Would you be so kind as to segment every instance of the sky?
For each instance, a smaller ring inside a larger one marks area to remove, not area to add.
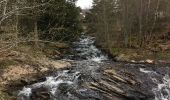
[[[92,5],[92,1],[94,0],[78,0],[76,4],[78,6],[79,6],[83,9],[90,8]]]

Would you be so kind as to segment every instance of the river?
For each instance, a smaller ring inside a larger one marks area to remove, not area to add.
[[[95,38],[83,34],[76,42],[73,42],[72,49],[72,53],[65,56],[62,60],[72,60],[72,68],[66,70],[58,71],[51,75],[46,77],[46,81],[39,82],[28,86],[23,87],[23,89],[17,91],[18,100],[170,100],[170,70],[169,66],[159,66],[143,64],[121,63],[112,61],[109,57],[95,46]],[[107,77],[102,73],[109,69],[112,73],[114,69],[118,73],[111,77],[112,81],[106,83],[109,91],[106,89],[104,89],[105,85],[102,85],[107,78]],[[98,84],[94,89],[90,88],[89,83],[95,84],[100,83],[98,88]],[[115,90],[115,92],[111,93],[111,90]],[[106,93],[106,91],[109,92],[110,93]],[[127,76],[126,74],[131,75]],[[105,80],[102,82],[100,81]]]

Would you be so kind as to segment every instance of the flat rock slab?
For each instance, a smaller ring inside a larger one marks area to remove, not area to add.
[[[147,64],[142,64],[122,63],[112,63],[114,64],[109,64],[106,66],[101,68],[100,72],[102,75],[101,79],[94,81],[96,82],[89,83],[89,88],[99,92],[106,97],[106,100],[150,100],[155,100],[155,95],[153,89],[157,88],[158,86],[158,84],[162,83],[164,75],[170,75],[170,67],[162,65],[162,66]],[[156,84],[154,80],[158,81],[157,82]],[[113,98],[118,98],[116,99]]]

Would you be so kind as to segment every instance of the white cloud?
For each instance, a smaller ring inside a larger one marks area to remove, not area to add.
[[[81,7],[82,9],[89,8],[93,5],[92,4],[93,0],[78,0],[76,4],[76,5]]]

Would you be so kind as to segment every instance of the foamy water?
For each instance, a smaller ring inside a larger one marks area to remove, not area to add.
[[[32,90],[36,91],[36,89],[43,88],[45,88],[50,95],[51,99],[54,100],[81,100],[81,99],[77,97],[72,93],[70,92],[74,91],[82,96],[88,97],[87,94],[92,96],[89,97],[96,97],[94,92],[91,94],[89,89],[87,89],[80,85],[80,80],[81,82],[84,80],[80,79],[82,80],[79,79],[80,77],[85,75],[93,77],[94,75],[94,77],[98,76],[95,71],[99,68],[98,64],[103,62],[104,60],[108,60],[108,57],[101,52],[101,50],[100,50],[94,46],[94,43],[95,41],[93,37],[90,37],[82,35],[82,36],[78,41],[74,42],[75,48],[73,48],[76,53],[74,54],[76,55],[70,55],[68,56],[73,57],[67,60],[71,60],[78,56],[79,57],[81,58],[82,57],[83,59],[77,62],[73,71],[65,70],[56,72],[56,74],[57,75],[53,76],[46,77],[46,81],[33,84],[29,86],[24,87],[23,89],[19,91],[18,95],[18,99],[21,100],[31,100],[31,97],[33,94]],[[62,91],[60,89],[63,85],[69,88],[64,92],[66,92],[63,97],[60,98],[61,95],[63,95]],[[89,98],[88,98],[84,100],[94,100]]]
[[[156,88],[155,86],[152,90],[155,95],[155,100],[170,100],[170,79],[169,75],[165,75],[162,79],[162,82],[159,82],[156,77],[153,76],[157,74],[155,71],[148,70],[141,68],[140,67],[140,71],[144,73],[148,74],[148,75],[152,81],[156,84]]]

